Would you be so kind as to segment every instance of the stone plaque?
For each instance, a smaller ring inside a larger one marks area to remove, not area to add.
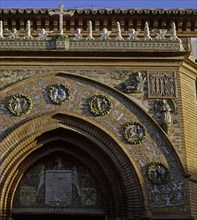
[[[176,76],[175,72],[170,72],[166,73],[148,73],[148,98],[174,98],[177,96],[176,91]]]
[[[70,170],[46,170],[45,197],[45,203],[48,205],[56,207],[63,207],[67,206],[71,204],[72,196],[72,171]]]

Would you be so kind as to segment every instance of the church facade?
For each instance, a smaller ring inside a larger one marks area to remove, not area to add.
[[[192,56],[190,38],[197,35],[197,10],[170,10],[100,9],[66,10],[61,4],[58,9],[0,9],[0,16],[0,159],[0,220],[43,219],[96,219],[100,220],[161,219],[197,219],[197,71],[197,64]]]

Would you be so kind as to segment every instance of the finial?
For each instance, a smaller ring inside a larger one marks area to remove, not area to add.
[[[115,40],[118,41],[123,41],[124,40],[122,36],[121,37],[121,33],[120,22],[117,21],[116,26],[116,36]]]
[[[171,26],[171,30],[170,31],[171,35],[170,40],[176,40],[180,42],[182,41],[177,37],[176,31],[176,27],[175,22],[172,22]]]
[[[31,32],[30,21],[28,20],[26,24],[26,35],[24,37],[25,40],[32,40],[33,38],[31,34]]]
[[[90,21],[88,21],[88,35],[86,39],[87,40],[94,40],[92,29],[92,22]]]
[[[3,34],[3,22],[4,21],[0,20],[0,40],[3,40],[4,39]]]
[[[150,32],[148,22],[145,22],[144,33],[144,40],[147,41],[152,40],[151,35],[150,37]]]

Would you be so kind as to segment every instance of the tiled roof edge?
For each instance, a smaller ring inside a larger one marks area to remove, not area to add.
[[[183,15],[197,15],[197,9],[65,9],[65,11],[72,11],[78,14],[103,14],[113,14],[111,13],[120,14],[150,14],[155,15],[159,14],[160,15],[165,14],[174,15],[178,14]],[[0,9],[0,14],[43,14],[47,14],[52,11],[57,11],[60,9]]]

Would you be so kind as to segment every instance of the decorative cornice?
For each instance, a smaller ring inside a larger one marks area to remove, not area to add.
[[[125,41],[69,41],[38,41],[34,40],[30,41],[22,40],[18,41],[4,40],[0,42],[0,51],[6,51],[10,50],[19,51],[24,50],[40,51],[45,50],[43,51],[50,50],[58,50],[81,51],[119,51],[123,50],[130,51],[138,51],[142,52],[155,51],[165,52],[169,51],[173,52],[188,51],[183,48],[183,44],[177,41],[131,41],[133,42]]]
[[[63,11],[70,11],[75,13],[76,14],[94,14],[92,15],[99,14],[104,14],[109,15],[114,13],[115,14],[134,14],[141,15],[143,14],[148,15],[146,14],[155,15],[197,15],[197,9],[69,9]],[[48,14],[53,11],[54,13],[55,11],[56,13],[57,9],[0,9],[0,14],[44,14]]]
[[[135,50],[144,51],[158,51],[156,50],[163,51],[184,51],[184,50],[181,43],[177,42],[156,42],[138,41],[128,42],[106,41],[100,42],[102,41],[95,41],[91,42],[86,41],[88,42],[70,42],[69,49],[70,50],[81,50],[85,51],[92,50],[90,51],[97,50],[103,50],[101,51],[108,50],[114,50],[112,51],[120,50],[124,50],[133,51],[131,50],[137,51]]]

